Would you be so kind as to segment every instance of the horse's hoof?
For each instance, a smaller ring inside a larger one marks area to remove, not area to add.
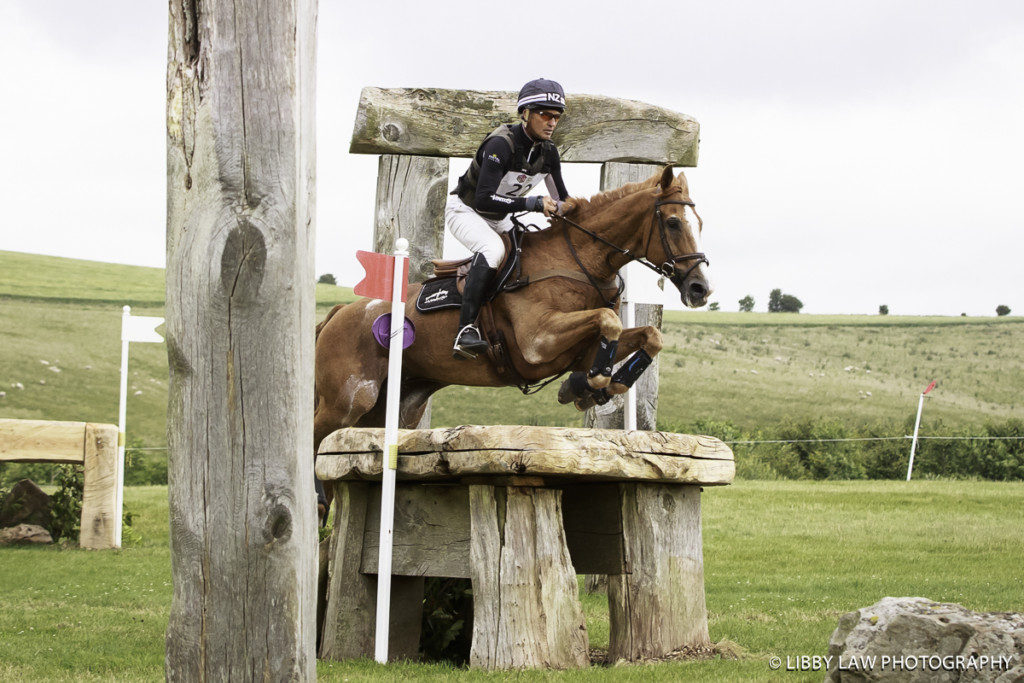
[[[560,404],[566,404],[571,403],[576,399],[576,395],[573,390],[569,379],[562,382],[558,392],[557,399]]]
[[[589,394],[574,401],[575,407],[581,412],[593,407],[597,404],[593,394]]]

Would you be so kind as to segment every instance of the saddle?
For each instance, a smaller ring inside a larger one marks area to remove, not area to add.
[[[522,387],[527,384],[509,351],[505,331],[496,322],[491,303],[500,293],[521,288],[530,282],[521,278],[521,249],[525,228],[517,224],[512,230],[500,235],[505,248],[505,256],[483,297],[478,323],[481,334],[488,343],[487,356],[503,381]],[[466,275],[469,271],[472,257],[454,260],[433,260],[434,277],[424,283],[416,302],[416,309],[422,313],[461,307]]]

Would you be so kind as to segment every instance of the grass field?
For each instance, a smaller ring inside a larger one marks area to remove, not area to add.
[[[701,419],[727,420],[747,430],[785,420],[836,417],[855,425],[886,423],[900,426],[916,411],[916,396],[933,377],[941,382],[929,400],[924,429],[941,421],[950,427],[965,427],[1024,415],[1024,318],[856,316],[670,311],[665,315],[665,349],[661,356],[660,427],[680,429]],[[163,315],[163,270],[0,251],[0,392],[0,416],[33,419],[68,419],[116,422],[120,307],[128,302],[139,315]],[[468,423],[497,424],[579,425],[581,417],[573,408],[557,405],[554,385],[536,396],[523,396],[515,389],[447,388],[432,402],[434,426]],[[165,348],[159,344],[132,345],[128,419],[128,437],[148,447],[163,447],[167,373]],[[317,284],[318,320],[336,303],[353,299],[350,289]]]
[[[521,674],[522,679],[605,680],[780,680],[767,666],[769,655],[823,654],[841,613],[872,604],[884,596],[921,596],[986,611],[1024,611],[1018,573],[1024,561],[1024,528],[1018,519],[1024,494],[1023,483],[925,481],[905,482],[737,482],[730,487],[706,489],[703,500],[706,593],[712,640],[734,642],[742,653],[739,660],[714,660],[612,668],[595,667],[585,672]],[[95,552],[56,548],[0,548],[0,680],[154,680],[162,678],[164,635],[171,596],[166,489],[162,487],[128,488],[125,503],[136,514],[134,541],[123,550]],[[433,665],[404,664],[385,669],[367,661],[343,663],[321,662],[317,669],[322,680],[390,680],[394,678],[499,679],[503,677]],[[592,647],[606,648],[608,635],[607,603],[602,596],[583,597]],[[821,681],[821,674],[785,673],[785,680]]]

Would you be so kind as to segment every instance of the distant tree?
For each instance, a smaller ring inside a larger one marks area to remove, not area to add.
[[[318,278],[318,283],[324,284],[335,285],[337,284],[336,280],[334,275],[330,273],[325,273]]]
[[[780,310],[783,312],[790,312],[799,313],[803,306],[803,303],[795,296],[788,294],[783,294],[780,303]]]
[[[888,306],[883,304],[879,306],[879,315],[887,315],[889,314],[889,310]]]
[[[783,294],[781,289],[773,289],[769,295],[768,312],[792,312],[799,313],[801,308],[803,307],[803,303],[796,297],[790,294]]]
[[[745,297],[739,300],[739,310],[743,312],[751,312],[755,304],[755,301],[752,296],[746,295]]]
[[[709,312],[710,311],[718,311],[719,309],[719,303],[717,302],[711,302],[708,307]]]
[[[996,309],[997,316],[1005,316],[1011,314],[1011,309],[1007,306],[1003,305],[999,305]]]
[[[961,317],[967,317],[967,313],[965,312],[960,313]]]

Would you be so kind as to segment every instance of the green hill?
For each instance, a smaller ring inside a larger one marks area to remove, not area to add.
[[[1024,318],[853,316],[707,312],[667,312],[661,366],[660,425],[681,428],[700,420],[729,421],[748,431],[793,420],[835,417],[856,426],[904,422],[915,413],[918,394],[932,378],[940,380],[927,405],[926,422],[960,428],[1024,415]],[[164,287],[163,270],[0,251],[0,392],[0,417],[116,422],[120,347],[118,338],[121,307],[127,303],[140,315],[163,315]],[[510,423],[577,426],[581,417],[574,409],[556,404],[555,386],[528,398],[513,388],[495,389],[452,387],[440,392],[433,403],[433,425]],[[166,353],[162,344],[135,344],[131,347],[128,437],[149,447],[163,447],[167,383]],[[318,319],[336,303],[354,298],[348,288],[317,285]]]

